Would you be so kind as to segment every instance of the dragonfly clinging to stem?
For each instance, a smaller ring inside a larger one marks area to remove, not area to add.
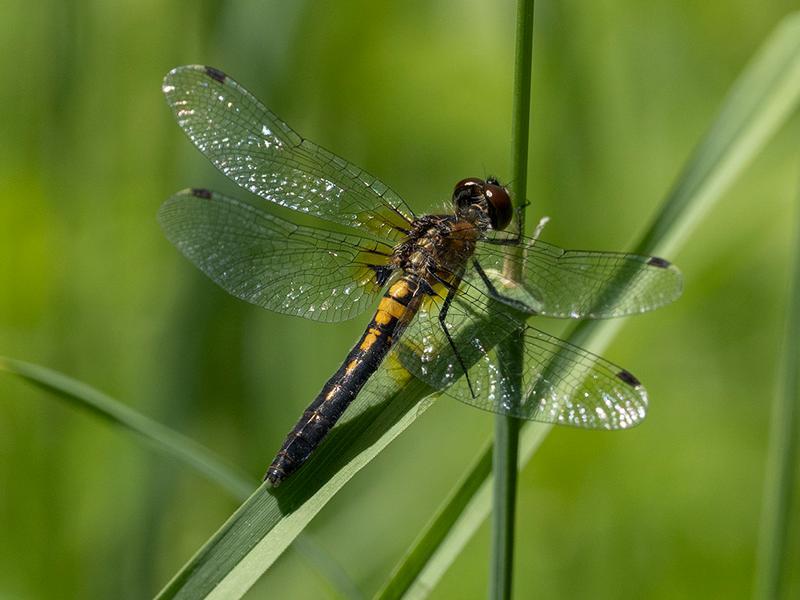
[[[216,68],[186,65],[168,73],[162,88],[179,124],[199,150],[223,173],[261,200],[249,203],[204,189],[193,188],[175,194],[162,206],[158,217],[169,239],[199,268],[232,295],[276,312],[329,322],[352,318],[378,303],[369,324],[342,363],[291,431],[265,475],[275,487],[305,462],[391,351],[405,368],[435,388],[479,408],[531,420],[596,429],[620,429],[634,426],[646,416],[646,390],[631,373],[600,357],[529,326],[528,316],[599,319],[643,313],[667,304],[681,295],[681,272],[665,259],[614,252],[568,251],[508,229],[515,216],[510,193],[496,178],[464,178],[453,187],[451,212],[417,216],[391,188],[353,164],[300,136],[239,84]],[[508,365],[499,364],[493,347],[516,332],[524,342],[521,372],[509,372]],[[266,201],[317,218],[319,226],[296,225],[265,210]],[[510,281],[502,275],[510,260],[519,279]]]

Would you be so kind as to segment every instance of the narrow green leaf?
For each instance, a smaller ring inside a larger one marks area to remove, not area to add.
[[[492,475],[491,466],[493,445],[490,441],[464,479],[464,482],[444,504],[433,521],[426,527],[395,570],[388,583],[376,597],[382,600],[400,598],[417,600],[427,597],[487,516],[491,500]],[[524,424],[525,435],[520,436],[519,453],[519,463],[524,464],[530,460],[552,427],[546,424],[533,422]]]
[[[246,499],[256,487],[256,482],[223,461],[208,449],[183,435],[141,414],[122,403],[83,383],[52,370],[41,366],[0,356],[0,371],[5,371],[59,396],[81,409],[87,410],[107,421],[139,436],[160,451],[188,465],[201,475],[225,489],[240,501]]]
[[[156,450],[185,464],[241,501],[245,500],[259,484],[227,464],[210,450],[175,431],[139,413],[120,402],[85,384],[45,367],[0,356],[0,371],[5,371],[48,391],[81,409],[87,410],[154,446]],[[295,548],[312,568],[316,571],[344,598],[356,599],[363,597],[335,560],[304,535],[295,540]]]
[[[684,168],[654,221],[635,249],[640,254],[672,254],[686,241],[703,216],[718,200],[764,145],[797,108],[800,97],[800,13],[794,13],[783,20],[751,61],[730,91],[716,119]],[[485,468],[482,455],[470,469],[464,480],[473,482],[471,486],[460,490],[466,497],[451,497],[437,513],[448,518],[434,520],[394,571],[394,578],[385,586],[383,598],[395,598],[406,589],[406,598],[423,598],[432,590],[489,513],[491,500],[487,491],[491,475],[487,473],[483,486],[476,484]],[[569,338],[569,342],[601,352],[622,325],[622,321],[581,321]],[[519,464],[524,468],[551,427],[527,422],[521,429]]]
[[[800,96],[800,12],[795,12],[784,18],[760,48],[732,87],[711,127],[688,161],[651,226],[633,251],[641,253],[658,253],[670,255],[683,244],[702,218],[714,205],[777,130],[782,126],[797,107]]]
[[[488,443],[481,452],[475,468],[462,479],[453,492],[413,544],[409,552],[398,565],[385,585],[374,598],[382,600],[398,598],[407,592],[430,555],[443,541],[461,514],[467,510],[468,505],[486,482],[492,468],[492,444]]]
[[[395,363],[381,370],[370,380],[335,428],[303,467],[277,488],[264,484],[243,504],[160,593],[159,598],[241,597],[281,554],[310,521],[342,486],[420,415],[431,403],[422,401],[433,391]]]
[[[800,442],[800,222],[798,218],[795,234],[795,249],[792,287],[786,323],[781,368],[773,406],[769,453],[767,462],[756,578],[756,597],[764,600],[783,597],[787,574],[790,567],[787,560],[788,548],[788,538],[796,479],[798,452]],[[800,194],[799,192],[795,218],[800,217]]]
[[[354,582],[334,558],[320,547],[308,533],[304,532],[295,539],[292,546],[303,558],[320,576],[329,587],[332,592],[336,593],[339,597],[351,600],[362,600],[364,596]]]

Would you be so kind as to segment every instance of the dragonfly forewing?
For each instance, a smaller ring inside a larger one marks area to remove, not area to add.
[[[682,275],[678,268],[661,258],[614,252],[565,250],[542,241],[523,238],[520,255],[509,253],[507,247],[483,243],[475,255],[482,266],[502,270],[509,261],[518,263],[520,272],[519,285],[524,286],[531,298],[530,314],[559,318],[583,318],[596,319],[627,316],[649,312],[672,302],[682,293]]]
[[[245,189],[279,205],[343,225],[361,229],[362,233],[370,232],[377,237],[397,241],[409,230],[412,212],[398,195],[375,177],[342,158],[301,137],[242,86],[223,73],[210,67],[193,65],[175,68],[165,78],[162,88],[179,124],[198,149],[223,173]]]

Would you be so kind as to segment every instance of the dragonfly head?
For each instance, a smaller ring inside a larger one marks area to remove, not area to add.
[[[509,192],[495,179],[491,177],[484,181],[478,178],[466,178],[456,184],[453,194],[453,201],[456,214],[460,217],[496,230],[502,230],[511,222],[513,211]]]

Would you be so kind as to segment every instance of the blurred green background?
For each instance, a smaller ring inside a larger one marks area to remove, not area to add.
[[[185,138],[169,114],[159,87],[168,69],[186,63],[211,63],[238,79],[299,132],[371,171],[401,193],[416,210],[442,206],[458,178],[491,174],[508,179],[514,6],[512,2],[152,2],[4,1],[0,15],[0,354],[47,365],[88,383],[209,446],[259,478],[291,425],[339,363],[369,317],[331,326],[268,313],[229,297],[208,281],[165,240],[154,218],[158,206],[177,189],[197,185],[235,192]],[[770,408],[782,338],[797,196],[799,119],[793,118],[672,260],[684,270],[687,291],[677,304],[631,321],[604,355],[634,372],[650,391],[651,407],[646,424],[628,433],[600,433],[556,428],[521,476],[515,596],[550,598],[741,598],[749,596],[753,576]],[[536,8],[535,64],[529,222],[550,215],[544,239],[566,247],[623,250],[639,236],[744,63],[795,1],[538,1]],[[0,379],[0,595],[4,598],[139,598],[154,594],[227,517],[237,504],[216,487],[129,437],[4,375]],[[373,593],[486,440],[494,424],[487,414],[443,398],[343,490],[308,528],[313,539],[332,554],[366,595]],[[320,598],[333,591],[292,549],[255,585],[249,597]],[[433,593],[435,598],[482,598],[487,587],[488,529],[484,526]],[[549,331],[563,331],[562,323],[542,323]],[[800,595],[797,571],[791,589]]]

